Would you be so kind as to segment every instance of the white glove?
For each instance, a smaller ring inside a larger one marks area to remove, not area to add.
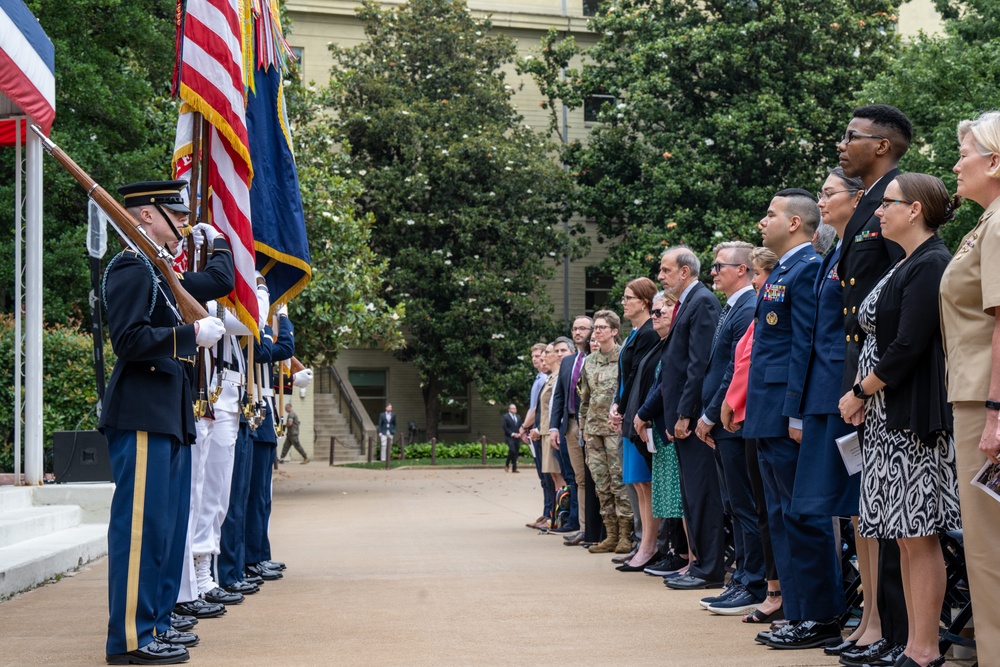
[[[288,316],[288,312],[287,303],[283,303],[279,308],[276,313],[280,316],[284,316],[286,317]]]
[[[197,247],[200,247],[199,239],[203,239],[211,246],[219,235],[219,232],[212,226],[206,223],[197,223],[191,232],[195,234],[195,242]]]
[[[293,385],[299,387],[306,387],[313,381],[313,371],[310,369],[305,369],[293,374]]]
[[[225,327],[221,319],[211,316],[197,320],[198,330],[196,336],[196,344],[201,347],[210,347],[217,343],[225,333]]]

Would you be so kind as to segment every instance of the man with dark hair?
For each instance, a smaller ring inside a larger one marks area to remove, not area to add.
[[[791,508],[802,430],[801,400],[810,353],[816,306],[814,284],[822,262],[810,244],[821,217],[815,196],[802,189],[784,189],[775,194],[760,225],[764,245],[780,258],[761,292],[755,309],[757,321],[752,352],[744,437],[757,439],[760,468],[766,500],[772,546],[781,586],[784,612],[790,624],[759,637],[775,649],[809,648],[840,640],[839,617],[846,608],[831,517],[797,514]]]
[[[894,107],[880,104],[856,108],[843,137],[838,143],[839,162],[848,178],[859,177],[864,182],[865,192],[846,227],[837,270],[843,289],[845,341],[845,362],[841,394],[851,391],[857,380],[858,357],[866,336],[858,324],[857,313],[862,302],[888,268],[905,256],[900,246],[882,237],[880,220],[875,216],[887,186],[900,172],[897,165],[912,141],[912,124],[902,112]],[[907,642],[907,618],[901,579],[899,548],[895,540],[879,540],[878,605],[884,642],[874,642],[866,655],[857,655],[858,664],[877,661],[891,651],[900,652]],[[842,657],[849,659],[861,650]],[[859,427],[859,437],[863,438],[863,428]]]

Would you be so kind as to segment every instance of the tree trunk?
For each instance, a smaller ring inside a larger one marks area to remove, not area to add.
[[[441,394],[443,390],[443,384],[437,378],[430,378],[425,381],[422,390],[423,398],[425,406],[425,427],[427,440],[438,437],[438,430],[440,419],[440,414]]]

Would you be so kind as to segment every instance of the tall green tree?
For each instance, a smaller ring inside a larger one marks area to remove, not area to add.
[[[720,240],[758,238],[755,226],[775,190],[785,187],[817,188],[826,169],[836,165],[835,144],[848,120],[858,86],[886,69],[898,47],[893,0],[615,0],[605,3],[590,25],[601,39],[585,53],[583,69],[568,71],[563,89],[554,77],[574,53],[551,34],[543,43],[540,58],[521,62],[521,67],[537,76],[542,92],[574,106],[587,97],[603,102],[597,124],[586,142],[569,145],[563,155],[581,184],[578,210],[596,221],[601,235],[616,242],[606,266],[622,281],[649,273],[664,244],[686,243],[703,252]]]
[[[551,260],[570,251],[570,241],[556,229],[566,212],[564,205],[571,183],[562,168],[552,159],[550,143],[526,126],[511,104],[512,90],[501,69],[515,61],[515,43],[494,32],[490,21],[473,19],[464,1],[415,0],[386,10],[367,0],[357,12],[365,27],[366,42],[349,49],[333,45],[332,108],[340,120],[342,145],[350,153],[352,174],[363,182],[360,210],[375,217],[371,246],[389,262],[387,297],[391,303],[406,302],[408,347],[398,355],[414,364],[421,377],[428,436],[437,433],[442,396],[462,394],[471,381],[487,399],[506,400],[525,379],[526,366],[518,361],[526,341],[534,340],[551,326],[539,279],[550,275]]]
[[[951,170],[958,158],[957,123],[961,120],[973,118],[981,111],[1000,107],[997,92],[1000,86],[1000,4],[992,0],[939,0],[936,5],[944,20],[944,32],[938,35],[921,34],[904,47],[888,69],[864,86],[858,96],[858,102],[876,100],[899,106],[914,123],[914,142],[901,164],[903,170],[930,173],[943,179],[952,193],[956,188],[955,175]],[[958,211],[956,221],[942,228],[942,236],[953,248],[976,222],[982,210],[974,203],[969,202]]]
[[[174,56],[174,0],[25,0],[55,46],[56,116],[51,137],[110,192],[122,183],[168,177],[177,109],[169,97]],[[75,322],[89,317],[88,293],[89,285],[85,242],[87,226],[86,195],[66,171],[47,158],[44,167],[44,315],[47,323]],[[14,152],[0,152],[0,255],[10,258],[14,253]],[[13,261],[0,263],[0,311],[9,312],[13,309]]]

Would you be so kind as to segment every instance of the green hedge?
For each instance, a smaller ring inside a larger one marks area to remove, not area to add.
[[[43,418],[44,472],[52,472],[51,434],[58,430],[96,429],[96,387],[92,356],[93,344],[91,336],[69,327],[53,326],[43,330]],[[5,408],[0,416],[0,472],[13,472],[14,402],[13,386],[14,366],[14,320],[12,315],[0,315],[0,366],[5,381],[0,387],[0,402]],[[114,361],[110,346],[106,344],[105,351],[108,379]]]
[[[438,444],[436,450],[436,459],[481,458],[482,448],[481,442]],[[405,459],[431,458],[431,443],[416,443],[405,447]],[[506,459],[508,452],[507,444],[493,444],[487,443],[487,459]],[[520,457],[531,459],[530,449],[527,445],[522,444],[520,450]],[[399,452],[398,444],[393,446],[393,458],[397,457]]]

